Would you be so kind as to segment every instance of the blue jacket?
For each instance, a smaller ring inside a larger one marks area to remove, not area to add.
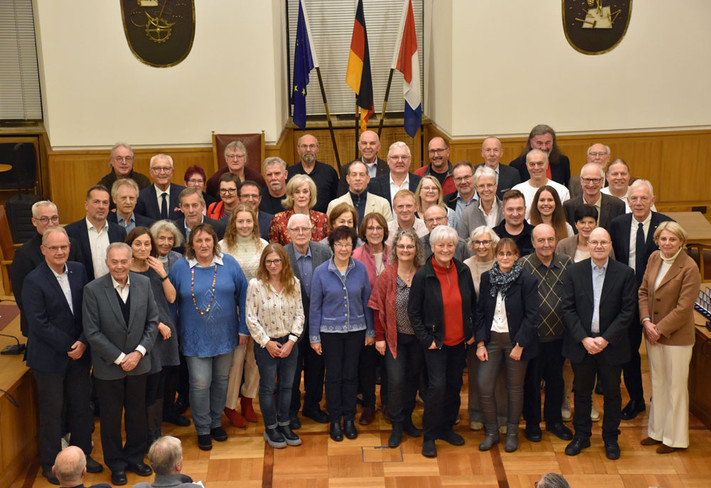
[[[344,333],[365,330],[367,336],[374,337],[373,318],[372,310],[367,307],[371,292],[368,274],[364,264],[351,258],[344,281],[332,258],[317,267],[314,271],[312,279],[309,321],[309,336],[311,344],[321,342],[320,333]]]

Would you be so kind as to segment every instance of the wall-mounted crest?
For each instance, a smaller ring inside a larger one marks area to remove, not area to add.
[[[563,26],[566,37],[571,46],[579,52],[592,55],[605,53],[615,48],[625,35],[631,16],[632,0],[562,0],[563,15]]]

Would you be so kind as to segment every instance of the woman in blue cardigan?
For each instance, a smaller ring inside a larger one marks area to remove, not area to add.
[[[358,363],[361,350],[365,345],[374,345],[373,312],[367,307],[371,292],[367,270],[363,264],[350,256],[358,240],[354,228],[342,226],[333,230],[327,239],[334,255],[332,259],[319,265],[313,272],[310,303],[309,335],[311,346],[318,355],[323,354],[326,369],[325,388],[331,439],[342,442],[344,433],[349,439],[355,439],[358,434],[354,423],[358,380]]]

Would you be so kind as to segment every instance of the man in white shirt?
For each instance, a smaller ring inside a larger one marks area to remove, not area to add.
[[[179,194],[186,187],[172,183],[172,178],[174,174],[174,164],[171,156],[164,154],[159,154],[152,157],[150,161],[150,174],[154,184],[145,188],[140,191],[136,207],[135,212],[154,220],[168,219],[173,220],[177,219],[180,215],[179,202]]]
[[[370,181],[369,191],[386,199],[393,207],[395,194],[400,190],[405,189],[410,190],[414,194],[421,178],[413,173],[409,172],[411,161],[411,154],[409,146],[401,141],[397,141],[389,147],[387,158],[389,173],[376,177]]]
[[[530,209],[533,204],[534,196],[540,187],[548,185],[555,189],[562,203],[566,201],[570,198],[568,189],[563,185],[547,178],[547,172],[549,163],[548,156],[544,151],[537,149],[533,149],[526,154],[526,166],[530,175],[530,179],[514,186],[513,189],[518,190],[524,195],[526,206],[526,220],[530,215]]]

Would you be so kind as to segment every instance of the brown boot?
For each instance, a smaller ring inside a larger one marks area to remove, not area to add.
[[[247,421],[256,423],[258,420],[256,413],[253,408],[253,399],[246,397],[241,397],[240,401],[241,405],[241,411],[242,415]]]
[[[242,428],[246,427],[247,423],[244,417],[237,412],[235,409],[225,408],[224,412],[230,422],[233,426]]]

